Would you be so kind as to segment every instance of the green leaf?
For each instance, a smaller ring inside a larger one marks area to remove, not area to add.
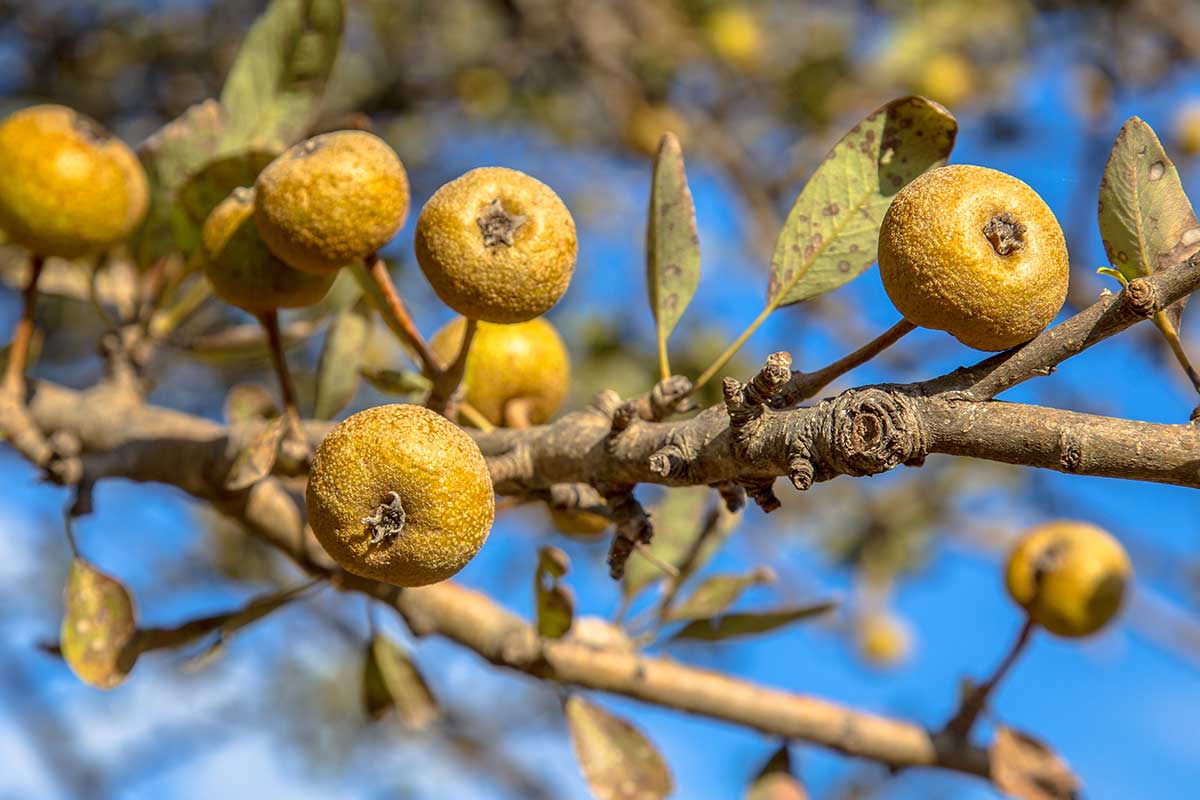
[[[364,709],[372,720],[379,720],[395,710],[405,726],[412,730],[423,730],[441,715],[439,705],[431,690],[409,655],[395,642],[383,635],[375,635],[367,647],[364,662],[362,698]]]
[[[314,416],[319,419],[331,419],[353,399],[359,384],[359,370],[362,363],[371,327],[369,312],[360,305],[338,313],[326,335],[318,362]]]
[[[132,646],[136,632],[135,610],[129,593],[120,582],[100,571],[78,556],[72,561],[64,591],[64,615],[60,631],[62,655],[68,665],[80,680],[93,687],[107,690],[119,685],[133,667],[137,654]]]
[[[573,747],[585,778],[593,794],[602,800],[662,800],[673,791],[673,783],[668,767],[652,743],[633,725],[588,702],[578,695],[573,695],[566,700],[564,709]]]
[[[199,250],[202,227],[211,211],[237,187],[252,187],[260,171],[275,158],[276,151],[246,150],[209,161],[195,171],[179,186],[176,196],[177,211],[175,223],[175,247],[186,256]]]
[[[340,313],[353,307],[363,296],[363,291],[353,274],[348,270],[339,270],[331,287],[324,297],[318,304],[295,310],[296,318],[308,320],[320,319]]]
[[[842,286],[865,271],[876,259],[880,223],[896,191],[925,171],[945,163],[956,139],[957,122],[946,108],[920,97],[907,97],[887,103],[860,122],[835,145],[801,191],[790,212],[776,244],[767,296],[768,308],[776,308],[809,299]]]
[[[551,546],[542,546],[538,552],[538,564],[535,572],[536,616],[538,633],[545,638],[555,639],[564,636],[570,629],[573,619],[575,603],[574,594],[570,587],[563,585],[560,580],[569,569],[569,558],[561,549]]]
[[[761,568],[744,575],[715,575],[708,578],[681,604],[670,610],[664,621],[671,622],[689,620],[706,619],[722,612],[734,603],[747,588],[772,581],[774,576],[769,569]]]
[[[665,133],[662,138],[654,163],[647,230],[647,282],[650,301],[656,324],[660,352],[665,352],[665,343],[696,291],[700,273],[700,254],[695,212],[679,142],[673,133]]]
[[[226,476],[225,488],[230,491],[237,491],[248,488],[269,475],[278,456],[280,444],[287,426],[287,419],[281,416],[272,420],[258,430],[239,450]]]
[[[671,640],[693,640],[714,641],[769,632],[792,623],[828,613],[837,605],[832,602],[821,602],[810,605],[764,612],[732,613],[716,617],[694,621],[672,636]]]
[[[373,721],[381,720],[394,710],[395,703],[384,677],[375,653],[376,639],[381,637],[376,637],[366,644],[365,650],[361,692],[361,703],[366,716]]]
[[[138,155],[146,171],[150,190],[149,210],[141,228],[131,237],[130,245],[136,261],[144,267],[161,258],[184,249],[196,241],[196,229],[177,202],[179,191],[186,181],[199,171],[215,157],[225,129],[224,117],[217,101],[208,100],[193,107],[146,139],[138,148]]]
[[[770,757],[748,787],[746,800],[808,800],[808,795],[802,784],[792,773],[790,753],[785,743]]]
[[[227,152],[247,149],[283,150],[303,137],[319,114],[322,96],[338,52],[342,33],[344,10],[342,0],[274,0],[263,15],[256,21],[244,40],[227,77],[220,98],[227,117],[227,130],[222,144]]]
[[[278,410],[270,393],[261,386],[254,384],[238,384],[231,388],[225,398],[223,416],[226,422],[231,425],[241,425],[278,416]]]
[[[397,370],[364,366],[360,371],[361,375],[376,389],[385,394],[409,397],[426,394],[432,388],[429,380],[416,371],[410,370]]]
[[[214,643],[193,660],[193,664],[208,662],[230,635],[278,610],[310,589],[315,582],[311,581],[295,587],[254,597],[236,610],[194,619],[172,627],[142,629],[137,632],[136,649],[140,653],[158,649],[182,647],[215,632],[219,635]]]
[[[707,562],[740,521],[740,514],[729,513],[721,503],[713,504],[712,492],[706,487],[682,487],[669,489],[659,503],[649,510],[655,532],[649,548],[654,556],[680,570],[681,583]],[[622,588],[625,595],[632,598],[649,586],[664,577],[660,570],[635,551],[628,562]]]
[[[255,322],[232,326],[210,333],[192,337],[181,345],[191,355],[200,359],[219,363],[265,359],[269,357],[267,338],[261,323]],[[320,320],[298,319],[281,327],[281,339],[285,350],[290,350],[315,335],[322,327]]]
[[[1200,250],[1200,224],[1182,187],[1178,171],[1166,154],[1152,128],[1141,119],[1133,116],[1122,126],[1110,154],[1099,190],[1099,228],[1109,262],[1128,280],[1151,275],[1181,262]],[[1186,296],[1167,309],[1167,317],[1178,331]]]

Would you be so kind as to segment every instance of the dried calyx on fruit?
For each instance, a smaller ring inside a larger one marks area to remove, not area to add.
[[[306,494],[309,522],[317,539],[333,559],[348,572],[405,587],[427,585],[453,576],[475,556],[488,536],[494,516],[494,494],[486,464],[477,444],[462,430],[438,414],[418,406],[393,403],[356,413],[333,428],[319,447],[313,461]]]
[[[484,168],[473,170],[441,187],[423,207],[416,226],[415,251],[420,267],[442,301],[466,317],[493,323],[513,323],[527,321],[548,311],[566,291],[575,265],[577,246],[575,224],[565,205],[550,187],[523,173],[506,168]]]
[[[968,346],[991,351],[1003,350],[1033,338],[1053,320],[1065,301],[1070,270],[1064,236],[1055,216],[1034,190],[1010,175],[978,166],[952,165],[926,172],[898,192],[885,215],[880,232],[878,262],[885,289],[896,308],[913,324],[948,332]]]

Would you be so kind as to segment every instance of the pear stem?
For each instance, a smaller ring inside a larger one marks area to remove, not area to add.
[[[10,346],[3,382],[4,390],[15,395],[20,395],[24,392],[25,381],[24,377],[34,330],[34,315],[37,297],[38,282],[44,266],[44,257],[34,253],[31,257],[29,278],[23,292],[23,302],[22,313],[15,326]]]
[[[79,551],[74,533],[73,520],[72,514],[69,506],[64,509],[63,520],[64,518],[64,530],[65,536],[72,558],[77,559],[80,557]]]
[[[904,336],[916,329],[916,325],[906,319],[902,319],[870,342],[823,368],[812,373],[804,373],[803,381],[811,396],[844,374],[868,362],[895,343]]]
[[[1014,665],[1028,644],[1037,624],[1028,615],[1017,637],[1004,657],[990,677],[970,691],[963,700],[957,713],[946,725],[943,731],[959,742],[967,741],[975,722],[986,705],[988,698]]]
[[[289,432],[294,438],[303,439],[300,416],[296,401],[296,393],[287,362],[278,320],[278,311],[273,309],[259,314],[259,320],[267,336],[270,355],[279,383]]]
[[[403,301],[394,286],[384,260],[376,255],[370,255],[364,261],[359,281],[364,283],[388,327],[416,354],[424,376],[435,381],[441,371],[433,354],[428,345],[417,329]]]
[[[531,404],[528,398],[514,398],[507,401],[503,409],[503,419],[507,427],[518,429],[525,429],[531,427],[532,423],[531,416]]]
[[[452,362],[444,367],[438,365],[438,372],[433,378],[433,386],[426,404],[427,407],[439,413],[445,414],[455,393],[462,381],[472,342],[478,327],[477,319],[466,318],[462,341],[457,354]]]

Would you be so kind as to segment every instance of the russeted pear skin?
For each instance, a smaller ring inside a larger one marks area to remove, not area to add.
[[[478,552],[488,536],[494,517],[494,493],[487,467],[479,447],[462,429],[430,410],[416,405],[390,404],[363,410],[333,427],[318,449],[311,467],[306,495],[309,522],[321,546],[345,571],[402,587],[422,586],[444,580],[459,572]]]
[[[261,236],[271,250],[294,269],[323,275],[364,260],[388,243],[402,226],[409,206],[409,183],[402,161],[386,142],[368,131],[350,130],[320,134],[290,148],[265,167],[256,178],[256,219]]]
[[[219,298],[249,312],[259,314],[275,309],[304,307],[317,303],[325,296],[336,277],[336,273],[316,275],[293,269],[272,253],[261,240],[254,219],[255,193],[253,189],[242,187],[235,190],[211,212],[202,229],[202,240],[205,252],[204,271]]]
[[[992,169],[967,165],[950,165],[921,174],[896,194],[881,224],[878,252],[879,271],[889,298],[904,317],[916,325],[948,332],[967,345],[985,351],[1000,351],[1032,339],[1054,319],[1065,301],[1069,275],[1069,261],[1063,232],[1051,210],[1031,187],[1014,177]]]
[[[442,301],[463,316],[494,323],[518,323],[542,315],[557,303],[568,287],[577,257],[576,229],[571,213],[552,189],[529,175],[507,168],[489,167],[475,169],[441,187],[426,203],[417,221],[414,250],[422,271]]]
[[[0,225],[11,241],[40,256],[77,257],[100,252],[127,238],[143,220],[148,206],[148,182],[141,164],[131,149],[90,118],[60,105],[40,105],[14,112],[0,126]]]

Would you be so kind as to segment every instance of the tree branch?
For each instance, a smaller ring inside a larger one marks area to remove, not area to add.
[[[38,423],[48,430],[72,430],[78,435],[95,474],[173,485],[241,521],[252,534],[278,548],[308,573],[329,579],[340,588],[367,594],[397,609],[417,634],[445,636],[471,649],[489,661],[539,678],[617,694],[750,727],[771,735],[800,739],[895,767],[934,766],[986,777],[990,773],[986,750],[939,747],[930,732],[915,724],[856,711],[827,701],[765,687],[718,673],[628,651],[601,650],[571,639],[548,641],[540,639],[532,627],[483,595],[450,582],[408,591],[340,572],[304,527],[298,508],[279,480],[270,477],[245,490],[229,491],[222,487],[232,454],[226,452],[227,434],[219,424],[186,414],[148,406],[113,409],[96,403],[99,396],[39,383],[30,406]]]
[[[1066,473],[1146,481],[1200,488],[1200,426],[1192,424],[1160,424],[1126,420],[1043,407],[997,401],[978,403],[968,401],[941,403],[939,412],[922,415],[930,451],[1048,469]]]
[[[1149,277],[1135,279],[1119,293],[1106,293],[1095,303],[1058,325],[1045,330],[1028,343],[985,360],[974,366],[925,383],[923,387],[927,394],[948,391],[967,391],[972,399],[989,399],[1031,378],[1051,374],[1059,363],[1153,315],[1200,288],[1200,252],[1176,266]]]
[[[775,354],[748,383],[726,379],[723,402],[685,421],[669,422],[609,395],[599,397],[599,407],[571,414],[548,426],[472,433],[487,457],[498,492],[538,495],[564,483],[627,488],[640,483],[742,487],[765,508],[777,503],[770,485],[786,474],[799,489],[841,475],[863,476],[922,461],[929,452],[971,456],[1074,473],[1200,486],[1200,427],[1136,422],[989,400],[998,392],[1053,369],[1061,361],[1173,303],[1200,285],[1196,261],[1133,282],[1119,295],[1110,295],[1020,348],[926,383],[856,388],[806,408],[775,410],[793,382],[787,353]],[[239,520],[311,573],[393,605],[418,633],[446,635],[494,663],[546,679],[619,694],[817,744],[894,766],[935,766],[987,776],[987,753],[974,747],[948,749],[921,727],[632,652],[595,649],[573,640],[542,641],[526,623],[479,594],[449,583],[407,591],[343,574],[330,563],[303,524],[297,504],[273,477],[236,492],[223,487],[241,438],[215,422],[143,403],[136,394],[106,383],[81,392],[38,381],[29,388],[28,425],[34,434],[73,439],[84,485],[107,476],[172,484]],[[309,422],[305,432],[314,445],[328,432],[329,423]],[[17,427],[11,409],[2,409],[6,429]]]

